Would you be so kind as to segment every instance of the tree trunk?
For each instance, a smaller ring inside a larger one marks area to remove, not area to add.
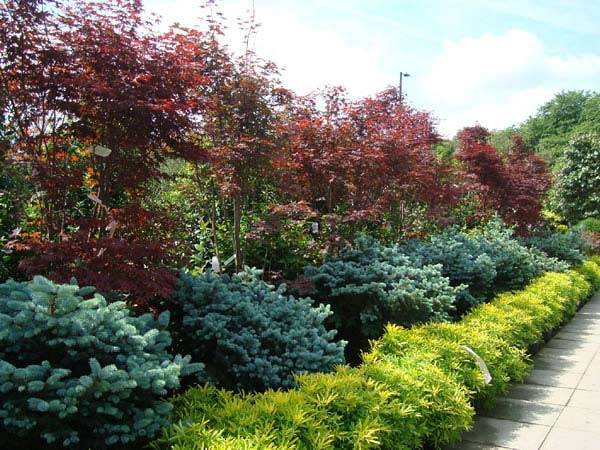
[[[240,272],[243,268],[243,257],[241,249],[240,235],[241,223],[241,198],[236,195],[233,200],[234,218],[233,243],[233,250],[235,257],[235,262],[236,272]]]

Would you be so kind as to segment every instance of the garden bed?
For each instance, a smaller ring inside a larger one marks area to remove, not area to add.
[[[381,448],[408,449],[426,446],[439,447],[456,441],[472,425],[475,408],[492,404],[496,395],[507,390],[511,382],[522,380],[530,371],[528,349],[572,317],[581,303],[600,287],[600,260],[595,256],[567,273],[546,273],[522,290],[498,295],[492,302],[476,307],[458,323],[427,324],[409,330],[388,324],[384,337],[374,342],[359,368],[340,366],[334,373],[297,376],[298,388],[288,391],[269,391],[258,394],[238,394],[208,386],[194,388],[174,400],[176,424],[170,427],[152,444],[154,448],[209,448],[213,449],[252,448],[270,449]],[[493,378],[487,383],[475,357],[463,346],[467,346],[484,360]]]

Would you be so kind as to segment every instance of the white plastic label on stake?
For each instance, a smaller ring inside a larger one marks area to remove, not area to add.
[[[98,145],[96,145],[92,147],[93,153],[99,156],[104,157],[108,157],[112,152],[112,150],[104,146]]]
[[[221,272],[221,268],[219,259],[216,255],[212,257],[211,262],[211,267],[213,272],[219,273]]]
[[[236,260],[236,255],[234,254],[225,261],[223,265],[226,267],[230,264],[235,260]]]
[[[463,345],[462,348],[474,357],[476,362],[484,377],[485,384],[489,384],[492,380],[492,376],[487,367],[487,366],[481,357],[473,351],[469,346]]]

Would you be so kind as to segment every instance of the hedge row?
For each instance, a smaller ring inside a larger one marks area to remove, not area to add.
[[[459,323],[428,324],[408,330],[389,324],[383,337],[375,342],[359,367],[340,366],[334,373],[300,375],[297,388],[286,392],[270,391],[260,394],[238,394],[208,386],[195,388],[175,399],[175,421],[152,446],[157,449],[313,449],[368,448],[410,449],[430,445],[437,447],[456,441],[472,424],[475,406],[490,402],[498,393],[503,392],[511,381],[523,380],[529,369],[526,347],[542,340],[546,334],[574,315],[578,304],[600,288],[600,258],[593,258],[567,273],[546,273],[521,291],[499,295],[490,303],[478,306]],[[492,381],[487,385],[474,357],[463,346],[469,346],[485,361],[492,375]]]

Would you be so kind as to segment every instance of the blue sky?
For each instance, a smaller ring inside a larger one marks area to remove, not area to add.
[[[563,89],[581,89],[600,90],[600,11],[600,1],[594,0],[457,0],[453,1],[431,0],[254,0],[257,20],[261,25],[252,46],[258,54],[275,62],[282,68],[282,79],[287,86],[302,94],[326,85],[344,85],[353,96],[369,95],[397,82],[399,70],[412,74],[403,84],[408,101],[417,108],[430,111],[438,118],[441,133],[451,137],[459,128],[477,123],[492,128],[501,128],[518,123],[534,113],[538,106]],[[195,24],[200,13],[199,0],[145,0],[146,8],[162,15],[166,21],[177,21],[189,25]],[[251,0],[222,0],[221,8],[229,19],[245,16],[251,5]],[[241,34],[232,21],[226,38],[232,49],[241,49]]]

